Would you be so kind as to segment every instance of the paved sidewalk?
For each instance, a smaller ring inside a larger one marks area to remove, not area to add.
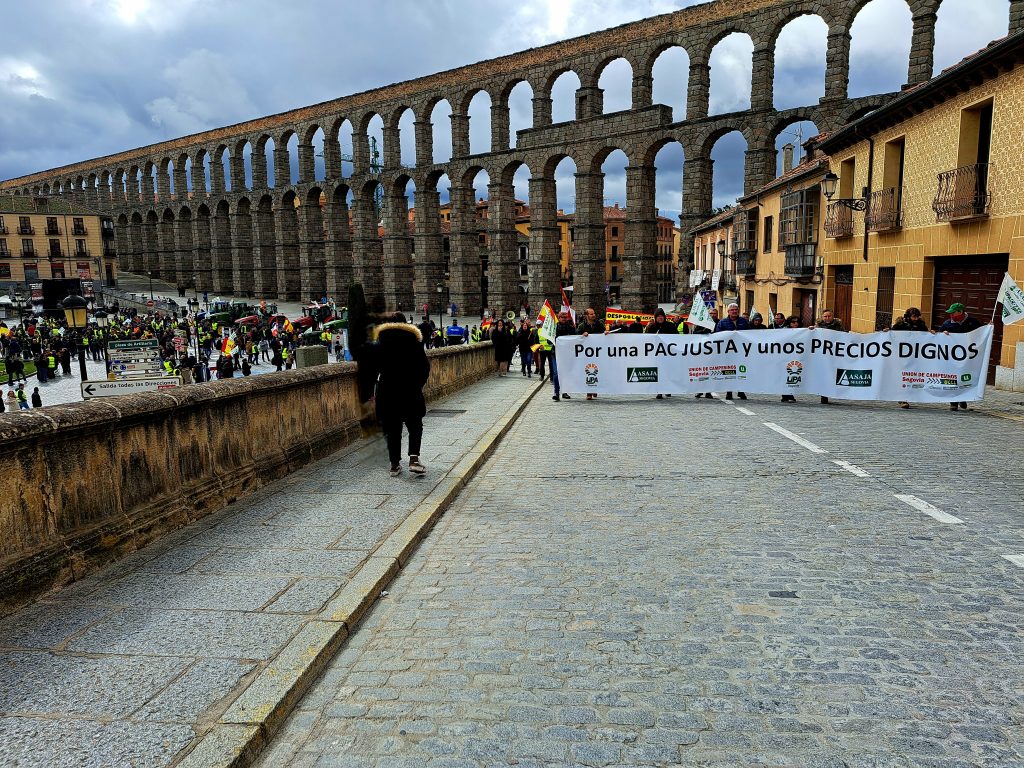
[[[432,403],[425,424],[423,458],[429,469],[425,479],[390,476],[382,437],[364,441],[304,469],[110,567],[0,621],[0,763],[4,768],[80,766],[164,766],[213,726],[236,697],[345,587],[360,565],[427,498],[453,480],[445,476],[477,449],[480,439],[504,424],[535,382],[513,378],[490,378],[445,400]]]
[[[552,401],[539,395],[506,436],[491,461],[462,494],[289,719],[258,765],[264,768],[651,766],[795,766],[801,768],[1024,767],[1024,611],[1024,445],[1022,425],[975,412],[952,414],[938,406],[902,411],[890,404],[837,403],[823,407],[809,397],[792,406],[764,396],[732,403],[685,398]]]

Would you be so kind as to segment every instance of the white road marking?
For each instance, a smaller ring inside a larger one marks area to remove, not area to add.
[[[776,432],[814,453],[822,454],[827,452],[827,451],[797,435],[771,422],[764,422],[764,425]]]
[[[895,494],[895,498],[940,522],[951,524],[959,524],[965,522],[954,516],[940,510],[929,503],[913,495],[905,494]]]
[[[858,477],[865,478],[870,477],[869,473],[858,467],[848,462],[841,460],[832,460],[833,463],[845,470]]]
[[[1024,568],[1024,554],[1015,554],[1013,555],[1003,555],[1003,557],[1015,565],[1021,568]]]
[[[737,406],[736,409],[740,412],[746,415],[751,416],[757,415],[753,412],[745,408]]]

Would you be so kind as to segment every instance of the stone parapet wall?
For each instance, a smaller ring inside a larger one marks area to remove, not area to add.
[[[358,439],[361,434],[355,363],[344,363],[182,387],[166,393],[134,395],[0,415],[0,443],[6,469],[0,477],[0,614],[23,603],[31,596],[79,578],[96,567],[142,547],[167,532],[181,528]],[[430,352],[432,371],[424,393],[430,401],[477,382],[493,369],[493,347],[488,343]]]

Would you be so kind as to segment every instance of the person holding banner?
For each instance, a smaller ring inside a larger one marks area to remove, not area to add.
[[[915,331],[920,332],[928,332],[927,324],[922,320],[920,308],[912,307],[906,310],[902,318],[893,325],[890,330],[896,332],[911,332]],[[906,401],[898,401],[899,407],[903,409],[910,409],[910,404]]]
[[[717,307],[712,307],[706,311],[712,328],[698,324],[693,324],[690,333],[698,335],[707,335],[712,333],[719,320]],[[695,398],[702,398],[712,399],[712,392],[696,393]],[[698,294],[694,299],[695,304],[700,301],[703,306],[703,301]],[[697,314],[691,308],[691,315]]]
[[[576,335],[576,329],[572,324],[568,310],[561,310],[558,315],[559,319],[555,331],[555,338],[566,336]],[[550,354],[549,362],[550,361],[551,378],[554,388],[554,393],[553,400],[566,399],[571,399],[567,393],[560,393],[560,388],[557,365],[557,359],[554,348]]]
[[[678,334],[677,327],[666,319],[666,314],[663,309],[659,308],[655,311],[654,320],[645,328],[644,333],[651,334]],[[663,399],[664,394],[657,394],[656,399]],[[667,397],[671,397],[670,393]]]
[[[590,333],[598,334],[602,334],[607,331],[603,322],[597,319],[595,310],[591,307],[588,307],[584,314],[584,318],[577,329],[578,334],[587,337]],[[587,393],[586,399],[589,400],[597,399],[597,393]]]
[[[840,332],[847,332],[842,323],[839,319],[835,317],[832,309],[823,309],[821,319],[817,324],[810,327],[815,328],[820,328]],[[825,396],[821,396],[819,401],[823,404],[829,404],[829,398]]]
[[[968,333],[981,327],[983,323],[967,313],[963,303],[955,302],[947,309],[948,319],[937,329],[945,335]],[[968,410],[967,401],[952,401],[950,405],[950,410],[955,412],[959,409]]]
[[[727,317],[722,319],[716,323],[714,332],[749,330],[749,321],[744,317],[740,316],[738,303],[730,303],[727,308]],[[745,392],[739,391],[737,393],[739,399],[744,400],[748,399]],[[732,391],[726,393],[726,400],[733,400]]]

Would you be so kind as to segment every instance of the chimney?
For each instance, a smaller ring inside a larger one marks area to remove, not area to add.
[[[782,147],[783,154],[783,174],[793,169],[794,165],[794,154],[795,148],[793,144],[789,143]]]

